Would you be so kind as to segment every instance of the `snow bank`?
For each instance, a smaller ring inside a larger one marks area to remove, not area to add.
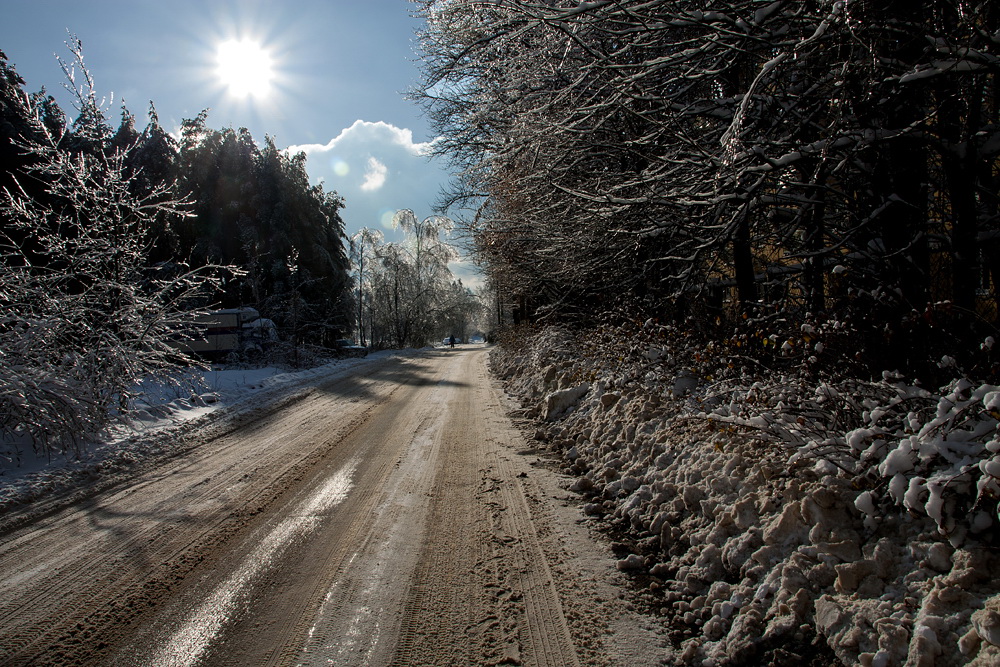
[[[905,386],[889,375],[883,383],[844,383],[840,387],[791,377],[713,377],[670,342],[648,346],[655,337],[574,335],[555,328],[538,332],[527,348],[494,350],[493,369],[540,427],[536,436],[564,456],[571,489],[586,496],[585,513],[600,519],[617,538],[619,569],[634,573],[642,598],[672,632],[682,665],[766,664],[781,652],[785,659],[878,666],[1000,664],[1000,584],[993,575],[1000,563],[989,543],[997,526],[997,436],[1000,390],[957,382],[937,394]],[[575,392],[554,411],[552,397],[568,390]],[[633,341],[614,350],[607,341]]]

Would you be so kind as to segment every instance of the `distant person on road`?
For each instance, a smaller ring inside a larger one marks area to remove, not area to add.
[[[449,338],[449,344],[451,348],[454,348],[456,339],[455,338],[452,334]]]

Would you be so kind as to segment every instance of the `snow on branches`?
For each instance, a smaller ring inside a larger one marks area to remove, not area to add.
[[[189,360],[169,342],[190,325],[192,304],[216,283],[212,268],[191,271],[181,264],[146,266],[153,219],[161,215],[183,215],[184,202],[175,195],[171,182],[163,182],[137,187],[129,158],[136,145],[115,146],[82,59],[79,42],[72,42],[73,64],[64,64],[80,113],[71,133],[49,127],[27,97],[13,98],[30,130],[13,140],[27,164],[0,193],[0,427],[8,439],[29,439],[41,454],[76,447],[130,407],[130,389],[139,378],[170,369]],[[84,72],[83,85],[76,85],[73,73]]]

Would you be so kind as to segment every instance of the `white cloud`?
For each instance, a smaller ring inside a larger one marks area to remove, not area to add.
[[[304,152],[307,156],[306,166],[312,182],[322,182],[326,190],[335,192],[344,198],[345,208],[341,211],[348,233],[352,234],[362,227],[381,228],[391,237],[391,217],[398,209],[409,208],[422,218],[431,215],[439,195],[450,179],[442,161],[431,158],[434,141],[416,142],[410,129],[394,127],[389,123],[358,120],[325,143],[294,145],[287,148],[290,153]]]
[[[364,181],[360,186],[361,190],[368,192],[377,190],[384,185],[387,177],[388,170],[387,166],[374,157],[369,157],[366,171]]]
[[[357,120],[352,126],[341,131],[339,135],[325,144],[306,144],[291,146],[287,149],[293,154],[303,151],[307,154],[335,152],[339,146],[361,140],[369,141],[380,144],[396,145],[402,147],[411,154],[424,156],[428,155],[435,142],[414,142],[411,129],[399,128],[383,121],[373,122]]]

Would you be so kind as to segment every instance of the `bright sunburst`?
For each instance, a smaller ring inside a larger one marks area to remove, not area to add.
[[[259,43],[253,41],[232,39],[220,44],[217,53],[218,66],[217,71],[219,78],[232,95],[239,97],[265,97],[270,90],[273,73],[272,59],[268,51]]]

